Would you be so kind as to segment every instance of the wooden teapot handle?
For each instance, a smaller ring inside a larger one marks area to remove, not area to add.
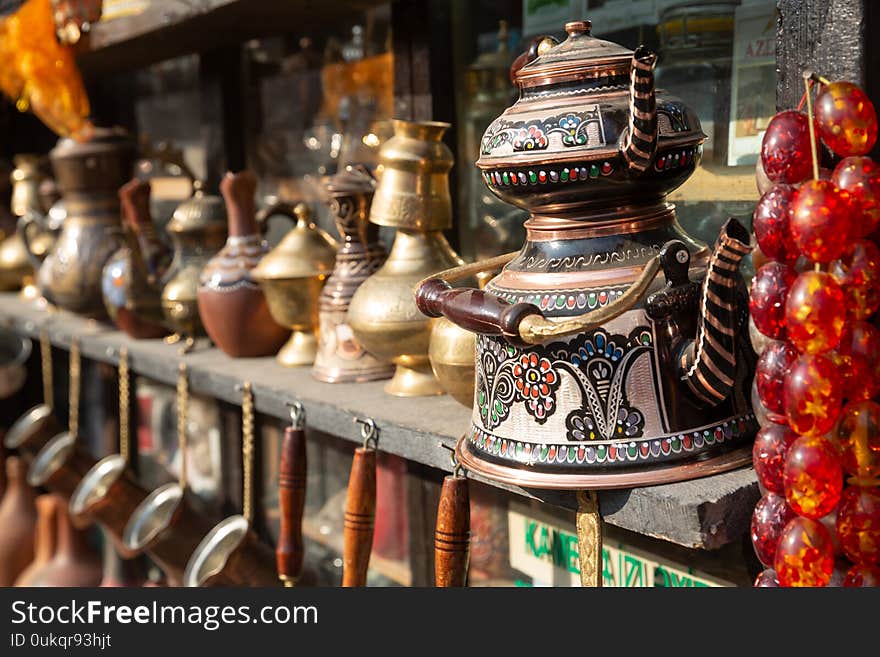
[[[302,526],[307,480],[307,464],[305,430],[300,426],[286,427],[282,443],[279,479],[280,532],[276,548],[276,558],[279,577],[285,585],[293,585],[302,573],[304,550]]]
[[[150,203],[151,186],[149,182],[135,178],[122,186],[118,191],[118,195],[121,205],[123,218],[129,227],[136,231],[146,226],[152,226],[152,220],[149,203]]]
[[[512,84],[516,84],[515,78],[518,71],[522,68],[536,59],[546,49],[558,44],[558,40],[554,37],[549,35],[541,35],[535,37],[530,41],[529,46],[526,51],[517,56],[511,65],[510,70],[510,80]]]
[[[355,450],[348,487],[344,517],[343,582],[344,587],[365,586],[373,538],[376,503],[376,449],[360,447]]]
[[[469,558],[470,528],[469,487],[467,479],[463,476],[447,475],[443,481],[440,498],[434,537],[435,575],[435,583],[437,587],[462,587],[466,585]]]

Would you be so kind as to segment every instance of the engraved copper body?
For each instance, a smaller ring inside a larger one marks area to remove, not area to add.
[[[757,429],[747,390],[755,359],[746,333],[747,301],[738,263],[750,252],[748,231],[730,219],[712,250],[685,234],[665,197],[691,175],[700,160],[703,135],[696,114],[680,100],[653,88],[654,54],[641,46],[634,52],[591,36],[589,20],[566,24],[567,38],[561,44],[550,38],[538,39],[514,63],[512,71],[520,98],[487,128],[477,164],[491,193],[529,212],[526,243],[519,252],[445,272],[421,283],[417,296],[420,309],[430,316],[442,316],[476,333],[476,374],[472,427],[457,449],[466,468],[504,482],[544,488],[592,488],[640,485],[686,479],[736,467],[748,460],[742,449]],[[503,266],[484,291],[452,289],[450,283]]]
[[[352,297],[359,286],[385,263],[387,255],[378,237],[378,226],[367,221],[376,181],[366,168],[350,167],[327,180],[325,187],[327,198],[339,232],[342,237],[342,243],[336,256],[334,268],[322,291],[319,301],[319,344],[312,375],[318,380],[331,383],[358,382],[390,378],[395,371],[392,363],[380,360],[364,349],[356,338],[347,320],[347,313]]]

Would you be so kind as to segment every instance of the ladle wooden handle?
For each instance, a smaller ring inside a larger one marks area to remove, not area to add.
[[[437,587],[462,587],[466,584],[469,557],[470,525],[469,490],[468,481],[465,477],[450,475],[445,477],[441,491],[434,538],[435,574],[435,583]]]
[[[376,502],[376,450],[360,447],[355,450],[348,487],[344,517],[343,587],[365,586],[366,582],[373,537]]]
[[[302,572],[304,553],[302,526],[307,480],[307,462],[305,432],[302,428],[286,427],[281,449],[279,481],[280,531],[276,549],[276,556],[278,575],[285,584],[294,583]]]

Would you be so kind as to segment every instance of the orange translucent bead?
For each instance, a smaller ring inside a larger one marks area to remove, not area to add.
[[[855,321],[848,324],[836,349],[828,354],[838,367],[844,382],[844,398],[851,401],[870,399],[880,392],[880,330],[873,325],[863,321]]]
[[[754,382],[760,401],[767,411],[768,419],[772,422],[779,424],[786,422],[784,393],[787,376],[792,366],[798,359],[797,350],[790,344],[786,342],[774,342],[767,346],[762,353],[757,363]]]
[[[880,489],[851,486],[844,491],[837,515],[837,534],[844,554],[856,564],[876,565],[880,560]]]
[[[880,477],[880,404],[867,400],[848,403],[843,409],[836,427],[831,437],[837,448],[843,468],[849,474],[868,479]]]
[[[811,173],[811,152],[809,122],[806,113],[790,110],[778,113],[773,117],[768,125],[762,140],[761,157],[764,173],[773,182],[790,184],[797,183],[809,177]]]
[[[880,223],[880,166],[868,157],[849,157],[841,160],[835,168],[832,176],[832,180],[836,186],[849,192],[854,199],[858,201],[863,213],[862,222],[851,222],[852,233],[856,237],[864,237],[872,233]]]
[[[763,265],[755,274],[750,291],[749,304],[750,314],[758,331],[768,337],[775,339],[785,338],[785,318],[786,300],[788,296],[790,287],[796,279],[796,274],[793,269],[779,262],[772,261]]]
[[[840,80],[824,86],[815,101],[815,117],[821,139],[833,152],[842,157],[867,154],[873,147],[877,139],[878,128],[875,108],[865,92],[856,84]]]
[[[783,473],[783,480],[786,500],[791,508],[801,516],[818,520],[833,511],[840,501],[843,484],[843,470],[835,448],[828,440],[818,437],[801,437],[792,444],[787,453]]]
[[[753,513],[750,528],[750,533],[753,546],[756,555],[763,565],[770,567],[774,564],[777,545],[782,532],[788,523],[795,517],[795,513],[787,504],[785,498],[770,491],[756,505]]]
[[[786,587],[825,587],[831,579],[834,563],[832,541],[828,531],[819,521],[798,517],[788,523],[780,536],[775,559],[775,568],[780,585]]]
[[[756,206],[753,215],[753,229],[756,239],[761,251],[768,259],[784,262],[795,259],[797,254],[792,252],[789,224],[790,204],[795,192],[794,187],[782,184],[772,187],[767,193],[763,194]]]
[[[767,568],[758,575],[752,587],[758,588],[771,587],[779,587],[779,582],[775,571],[771,568]]]
[[[784,466],[787,454],[791,445],[798,439],[798,435],[785,426],[776,424],[762,427],[757,433],[753,447],[753,466],[759,481],[765,489],[780,495],[784,493],[783,474]]]
[[[801,353],[817,354],[826,352],[837,346],[844,331],[846,318],[846,308],[843,290],[832,275],[824,272],[807,271],[800,274],[791,285],[785,305],[785,325],[787,337]]]
[[[802,184],[793,195],[790,206],[789,228],[792,239],[799,253],[816,262],[824,263],[839,257],[848,245],[852,232],[853,223],[859,221],[862,211],[856,200],[845,190],[839,189],[833,182],[826,180],[810,180]]]
[[[834,427],[840,413],[843,386],[841,377],[834,363],[823,355],[802,355],[790,368],[785,380],[784,399],[786,415],[790,428],[802,436],[816,435],[821,437]]]
[[[843,585],[845,587],[876,587],[880,586],[880,567],[861,565],[857,564],[848,570]]]
[[[830,263],[829,271],[843,288],[846,301],[848,315],[854,319],[867,319],[880,308],[880,249],[872,241],[861,239],[851,244],[841,257]]]

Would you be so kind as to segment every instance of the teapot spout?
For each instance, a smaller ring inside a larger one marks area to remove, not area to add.
[[[751,252],[749,232],[739,222],[732,218],[723,227],[708,264],[707,273],[700,295],[700,317],[695,339],[687,343],[681,354],[678,365],[682,379],[695,396],[711,406],[715,406],[727,399],[735,384],[737,330],[742,309],[737,307],[737,296],[740,283],[739,266],[744,256]]]
[[[658,128],[655,92],[654,67],[657,59],[657,54],[643,46],[639,46],[633,54],[631,70],[628,130],[625,134],[623,145],[623,155],[630,169],[639,172],[645,171],[651,164],[657,149],[657,132]]]

